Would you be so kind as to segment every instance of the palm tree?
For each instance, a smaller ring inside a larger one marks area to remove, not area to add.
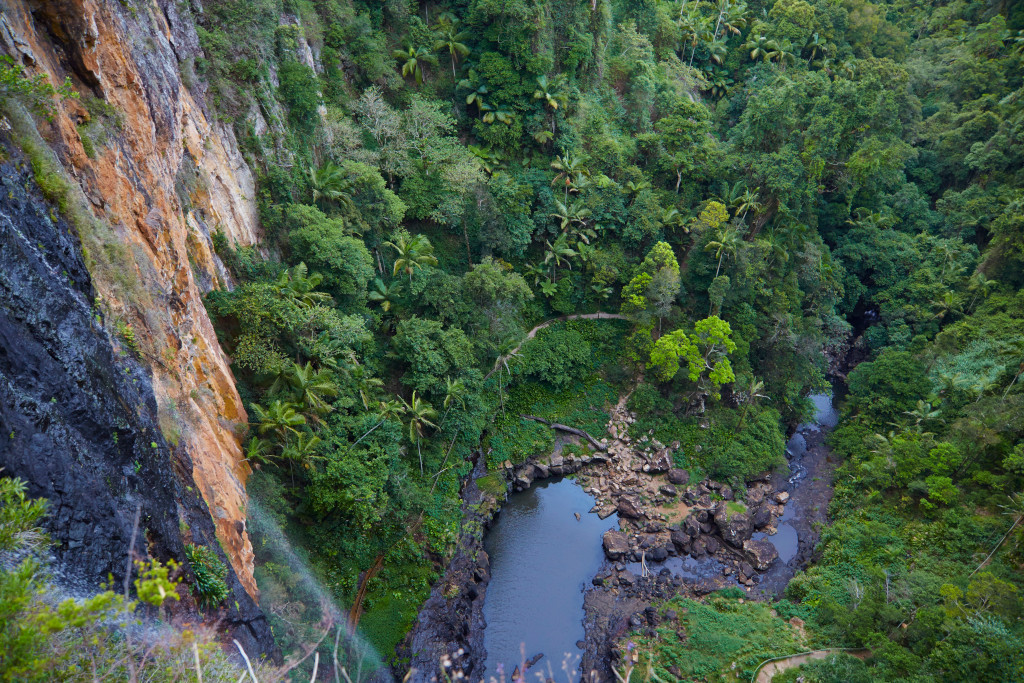
[[[293,403],[276,400],[267,408],[257,404],[252,404],[251,409],[256,416],[257,430],[260,435],[274,434],[280,443],[284,443],[289,434],[298,434],[297,427],[301,426],[306,424],[306,418],[296,411],[296,407]]]
[[[735,228],[728,226],[722,226],[716,230],[715,239],[709,242],[705,247],[705,251],[714,251],[718,261],[715,277],[717,278],[719,274],[722,262],[726,256],[735,258],[742,241],[741,237]]]
[[[721,26],[725,28],[727,33],[731,33],[735,35],[741,35],[742,29],[746,27],[748,15],[746,3],[742,2],[731,2],[727,0],[723,4],[725,8],[724,12],[720,12],[719,19]],[[716,26],[715,39],[717,39],[718,29]]]
[[[467,391],[465,384],[461,379],[452,380],[451,377],[446,377],[446,395],[443,404],[445,412],[440,423],[443,425],[452,407],[457,403],[461,407],[465,407],[465,398]]]
[[[763,206],[758,202],[759,196],[759,188],[753,192],[747,189],[738,197],[734,200],[733,205],[736,210],[740,215],[741,219],[745,219],[747,212],[753,210],[756,214]]]
[[[458,82],[458,87],[466,89],[470,91],[465,100],[467,106],[471,105],[475,103],[479,109],[484,103],[484,96],[488,94],[488,90],[486,84],[475,85],[468,79],[464,79]]]
[[[948,315],[962,312],[961,300],[960,296],[952,291],[947,291],[940,299],[932,303],[932,307],[936,312],[933,318],[941,321]]]
[[[775,43],[768,51],[767,60],[775,62],[784,69],[786,65],[794,63],[796,59],[791,42],[787,39],[779,43]]]
[[[919,399],[914,410],[904,411],[904,414],[909,416],[915,419],[914,425],[915,431],[919,434],[923,433],[924,423],[934,420],[939,419],[941,415],[941,411],[930,403]]]
[[[578,253],[569,246],[567,235],[562,232],[553,243],[545,239],[545,244],[546,248],[544,262],[546,265],[551,263],[551,281],[555,280],[556,268],[564,264],[571,268],[568,259],[576,256]]]
[[[696,49],[702,42],[712,42],[714,39],[714,33],[711,26],[711,17],[706,17],[702,15],[691,12],[680,19],[680,26],[684,42],[689,44],[691,48],[691,54],[688,64],[692,66],[693,61]]]
[[[416,443],[418,452],[421,477],[423,473],[423,463],[421,449],[421,443],[426,427],[436,427],[432,420],[437,418],[437,412],[427,400],[419,398],[414,389],[410,403],[400,398],[409,417],[408,427],[410,441]]]
[[[778,45],[775,41],[770,39],[763,35],[759,35],[756,37],[751,36],[742,49],[749,50],[751,59],[755,61],[762,60],[769,60],[769,54],[778,49]]]
[[[564,84],[564,76],[560,74],[554,79],[550,81],[546,75],[536,77],[537,87],[533,94],[533,99],[542,100],[544,105],[553,110],[557,110],[561,104],[563,107],[567,101],[567,96],[563,90]]]
[[[827,41],[819,36],[819,35],[816,31],[804,47],[804,50],[810,53],[808,60],[809,67],[812,63],[819,55],[823,55],[827,53]]]
[[[456,67],[458,59],[470,55],[471,49],[463,43],[470,37],[469,31],[459,31],[459,21],[443,14],[435,28],[439,33],[434,45],[434,49],[439,52],[446,51],[450,54],[453,80],[456,78]]]
[[[405,407],[404,402],[397,401],[393,399],[386,401],[379,401],[379,405],[378,412],[382,420],[387,420],[400,419],[405,413]]]
[[[258,465],[269,462],[269,458],[272,444],[267,440],[256,437],[252,437],[247,444],[245,450],[245,458],[248,462],[257,464]]]
[[[305,469],[310,469],[312,460],[316,457],[315,454],[317,449],[321,443],[321,439],[317,436],[303,433],[299,433],[294,439],[289,440],[282,450],[282,458],[292,463],[293,468],[296,463],[300,465]]]
[[[423,70],[424,64],[429,64],[436,65],[437,61],[431,52],[425,47],[416,48],[410,45],[404,50],[393,50],[393,57],[398,61],[402,62],[401,71],[403,77],[413,76],[417,84],[422,84],[423,80]]]
[[[474,157],[481,169],[490,176],[499,171],[504,164],[504,160],[500,152],[491,149],[490,147],[484,148],[474,145],[468,145],[467,149]]]
[[[363,365],[358,365],[351,369],[349,374],[356,388],[365,409],[369,410],[370,397],[375,391],[383,386],[383,382],[381,379],[371,376]]]
[[[760,398],[769,398],[761,393],[764,389],[764,382],[755,378],[745,393],[744,391],[744,409],[734,433],[739,433],[745,420],[748,411],[751,404],[756,404]]]
[[[674,207],[670,207],[665,209],[659,219],[659,226],[664,229],[671,230],[681,229],[685,233],[689,233],[689,228],[686,223],[687,217]]]
[[[589,176],[589,171],[583,166],[584,160],[579,157],[575,157],[567,151],[564,156],[556,156],[555,160],[551,162],[550,167],[558,172],[552,182],[553,186],[563,182],[565,189],[565,196],[564,203],[568,204],[568,195],[572,186],[578,183],[581,177]]]
[[[371,289],[368,292],[367,297],[369,301],[379,304],[385,313],[389,312],[395,301],[399,297],[401,286],[401,282],[396,280],[386,284],[380,278],[376,278]]]
[[[478,104],[479,110],[482,114],[482,119],[484,123],[491,124],[497,121],[506,125],[511,125],[514,119],[514,113],[503,105],[499,105],[495,107],[482,102]]]
[[[709,74],[710,94],[716,99],[720,99],[727,95],[734,81],[721,71],[715,70]]]
[[[351,208],[353,204],[351,193],[351,183],[341,168],[332,162],[328,162],[318,168],[310,167],[308,173],[312,189],[314,204],[324,199],[327,204],[339,203]]]
[[[434,249],[427,237],[421,234],[417,234],[410,239],[401,234],[396,242],[385,242],[385,245],[389,246],[396,250],[398,257],[394,263],[394,275],[404,271],[409,277],[411,284],[414,270],[427,265],[437,265],[438,261],[433,255]]]
[[[589,209],[585,208],[580,200],[576,199],[571,205],[567,205],[558,200],[554,200],[556,211],[549,216],[558,218],[560,222],[560,229],[563,233],[576,232],[576,230],[569,230],[575,226],[586,227],[586,220],[590,214]]]
[[[988,279],[982,271],[978,270],[971,278],[968,286],[975,294],[966,310],[973,310],[975,303],[979,297],[988,298],[992,289],[999,285],[998,281],[993,279]]]
[[[290,387],[303,409],[306,416],[315,421],[319,417],[334,409],[326,399],[338,396],[338,386],[331,371],[326,369],[315,370],[309,361],[304,366],[293,362],[277,379],[271,387],[272,393],[285,387]]]
[[[312,291],[322,282],[322,277],[318,272],[308,276],[308,269],[304,262],[300,262],[299,264],[282,272],[273,286],[279,294],[295,301],[300,307],[309,308],[319,304],[326,304],[332,300],[328,293]]]

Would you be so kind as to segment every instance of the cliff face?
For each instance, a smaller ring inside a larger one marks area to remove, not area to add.
[[[161,432],[149,371],[110,337],[93,305],[96,293],[83,260],[76,231],[41,198],[31,172],[5,132],[0,134],[0,196],[0,462],[5,474],[27,480],[31,497],[46,497],[50,508],[45,522],[55,542],[60,584],[75,591],[91,592],[110,574],[120,581],[131,556],[182,560],[185,542],[199,543],[218,551],[215,528],[208,507],[189,483],[194,466],[185,448],[170,449]],[[273,636],[262,612],[240,583],[236,572],[228,572],[230,594],[216,616],[249,653],[275,654]],[[174,609],[190,609],[185,591],[186,599]]]
[[[257,242],[254,178],[242,159],[230,127],[211,122],[203,106],[183,83],[179,66],[200,52],[194,26],[175,0],[148,2],[101,2],[97,0],[0,0],[0,49],[25,65],[29,74],[46,73],[54,84],[69,76],[82,99],[65,101],[44,134],[69,176],[81,186],[95,218],[110,228],[109,236],[84,242],[95,295],[108,319],[130,327],[150,377],[160,430],[207,504],[219,539],[241,585],[256,599],[252,550],[245,526],[247,465],[242,456],[236,431],[247,419],[229,368],[201,301],[202,292],[225,284],[226,272],[212,250],[212,233],[218,230],[238,246]]]

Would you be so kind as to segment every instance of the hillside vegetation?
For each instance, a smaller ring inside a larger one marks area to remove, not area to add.
[[[747,476],[784,465],[784,432],[812,412],[807,395],[856,362],[832,445],[842,462],[819,560],[790,584],[781,614],[806,620],[811,646],[869,648],[874,658],[809,665],[804,681],[1024,681],[1024,499],[1024,31],[1024,13],[1013,3],[991,1],[741,0],[449,0],[208,0],[191,8],[206,57],[180,66],[217,118],[233,126],[257,182],[264,244],[239,250],[221,235],[217,249],[238,285],[209,293],[206,303],[249,409],[248,460],[257,468],[249,492],[264,514],[253,521],[260,590],[282,648],[316,640],[321,613],[277,545],[262,542],[272,521],[283,525],[299,554],[386,660],[407,632],[460,533],[460,484],[480,449],[492,471],[550,448],[552,430],[519,415],[555,418],[602,436],[608,407],[632,389],[631,407],[664,443],[680,440],[679,463],[742,489]],[[772,634],[731,648],[747,667],[797,641],[761,606],[737,606],[724,596],[689,612],[695,627],[710,619],[745,630],[744,608]],[[680,662],[680,647],[703,653],[686,672],[693,680],[712,680],[729,665],[716,638],[686,641],[671,636],[642,642],[645,656]],[[627,320],[576,320],[554,323],[520,346],[526,331],[547,319],[597,311],[621,313]]]

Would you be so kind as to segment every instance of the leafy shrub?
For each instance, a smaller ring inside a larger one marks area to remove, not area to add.
[[[185,548],[185,554],[191,566],[195,579],[192,589],[194,595],[201,606],[207,609],[212,609],[216,607],[227,597],[228,589],[224,579],[227,575],[227,568],[210,548],[189,543]]]
[[[533,341],[525,345],[523,353],[525,373],[549,384],[557,389],[564,389],[572,383],[583,380],[592,370],[592,357],[590,344],[576,330],[547,328],[540,331]]]

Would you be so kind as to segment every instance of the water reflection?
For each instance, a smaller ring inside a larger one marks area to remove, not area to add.
[[[544,657],[539,666],[559,673],[566,654],[578,663],[581,652],[575,643],[584,638],[583,617],[583,589],[601,566],[603,558],[601,539],[603,532],[618,526],[615,515],[603,521],[589,511],[595,501],[571,479],[541,481],[527,490],[510,496],[484,543],[491,560],[491,576],[484,607],[487,625],[484,638],[487,652],[486,676],[497,675],[499,662],[503,665],[506,677],[525,659],[543,652]]]

